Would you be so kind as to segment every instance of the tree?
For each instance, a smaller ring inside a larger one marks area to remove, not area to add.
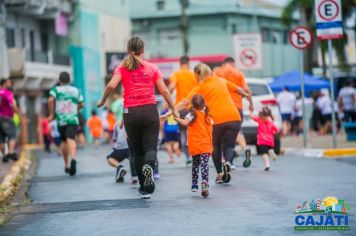
[[[284,8],[282,12],[281,19],[286,26],[290,27],[292,23],[292,17],[295,11],[299,10],[301,18],[301,24],[306,26],[310,28],[315,33],[314,4],[314,0],[290,0]],[[305,55],[304,60],[306,71],[311,72],[312,68],[318,65],[317,60],[317,53],[316,49],[319,45],[321,50],[322,58],[322,65],[324,77],[326,75],[326,71],[325,54],[327,51],[327,45],[325,40],[318,42],[316,38],[310,48],[306,51]],[[345,53],[345,47],[347,43],[348,39],[346,34],[344,32],[344,38],[337,40],[333,40],[333,46],[336,52],[339,63],[340,68],[345,71],[349,70]],[[344,22],[351,17],[356,8],[356,0],[341,0],[342,6],[342,16]],[[356,26],[354,30],[356,34]]]

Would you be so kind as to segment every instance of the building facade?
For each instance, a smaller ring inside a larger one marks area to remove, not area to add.
[[[20,108],[26,119],[21,128],[21,143],[41,142],[42,137],[40,133],[40,117],[47,115],[44,109],[46,94],[58,81],[58,76],[61,71],[66,71],[72,74],[72,68],[70,64],[70,59],[67,52],[63,49],[61,37],[65,37],[66,22],[71,16],[74,3],[70,0],[23,1],[25,0],[1,0],[1,11],[0,36],[0,54],[2,67],[0,68],[1,77],[10,78],[13,82],[15,94]]]
[[[297,50],[290,46],[288,37],[289,31],[280,21],[281,7],[259,0],[252,1],[242,0],[238,1],[234,0],[223,0],[219,1],[211,0],[189,0],[189,5],[186,11],[189,23],[188,35],[189,47],[189,56],[227,55],[234,56],[234,48],[233,37],[235,34],[257,32],[261,33],[263,41],[262,46],[263,66],[261,70],[251,71],[252,70],[245,71],[248,76],[263,77],[271,77],[299,67],[300,63]],[[146,52],[146,56],[150,58],[180,57],[183,53],[182,35],[180,28],[180,23],[181,9],[179,1],[157,0],[149,0],[145,1],[133,0],[131,4],[131,17],[133,25],[133,34],[142,36],[147,43]]]

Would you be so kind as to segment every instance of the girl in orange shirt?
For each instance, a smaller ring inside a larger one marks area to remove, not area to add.
[[[201,185],[202,191],[201,193],[203,197],[207,197],[209,194],[209,186],[208,182],[209,172],[209,158],[211,154],[213,149],[212,140],[212,129],[213,121],[209,114],[209,110],[205,103],[204,98],[199,95],[194,95],[191,101],[191,108],[185,119],[181,119],[175,116],[176,121],[183,126],[188,126],[188,146],[189,152],[192,156],[193,161],[192,170],[192,192],[198,192],[199,165],[201,169],[202,180]]]

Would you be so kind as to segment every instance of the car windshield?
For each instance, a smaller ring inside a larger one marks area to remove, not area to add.
[[[267,95],[271,93],[270,92],[267,86],[263,84],[260,84],[248,83],[248,85],[252,92],[252,95],[255,96]]]

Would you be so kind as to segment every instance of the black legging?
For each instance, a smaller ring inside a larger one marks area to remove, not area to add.
[[[125,128],[132,147],[133,156],[135,163],[135,167],[137,176],[138,176],[140,185],[143,186],[144,181],[144,177],[142,173],[142,169],[143,165],[148,164],[153,168],[154,168],[157,158],[157,148],[159,129],[160,125],[158,111],[156,105],[146,105],[142,106],[128,108],[127,112],[125,111],[123,116]]]
[[[231,163],[234,155],[234,149],[238,132],[240,131],[241,123],[240,121],[233,121],[229,122],[213,125],[213,159],[216,170],[218,174],[222,172],[222,151],[226,161]]]

